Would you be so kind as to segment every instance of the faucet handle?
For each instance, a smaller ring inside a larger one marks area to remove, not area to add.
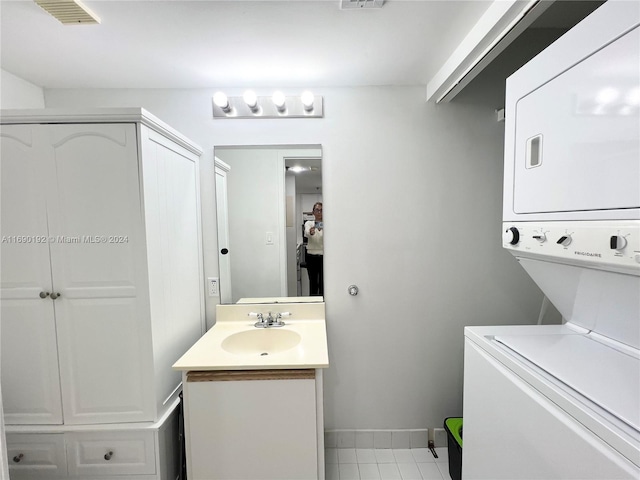
[[[255,327],[260,328],[266,328],[269,324],[269,323],[268,319],[264,319],[262,313],[251,312],[247,315],[254,318],[257,318],[258,320],[254,325]]]
[[[285,324],[281,319],[282,317],[286,317],[291,316],[291,312],[278,312],[275,319],[272,324],[272,326],[276,327],[280,327],[285,325]]]

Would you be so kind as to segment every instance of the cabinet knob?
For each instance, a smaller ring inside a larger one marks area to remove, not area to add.
[[[55,300],[56,299],[61,296],[61,293],[56,293],[54,292],[50,294],[51,299]]]
[[[108,461],[111,459],[114,453],[113,451],[110,451],[104,455],[104,459]]]
[[[21,453],[20,454],[13,457],[13,461],[16,463],[18,463],[23,459],[24,455],[25,454]]]
[[[44,292],[44,291],[39,293],[39,297],[43,299],[50,295],[50,293],[48,292]]]

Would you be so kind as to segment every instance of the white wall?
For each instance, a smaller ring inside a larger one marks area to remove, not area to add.
[[[325,428],[419,428],[442,426],[443,418],[462,414],[463,332],[464,325],[534,323],[543,297],[535,285],[501,245],[502,146],[504,125],[494,121],[494,105],[481,105],[484,92],[477,92],[472,102],[440,105],[424,103],[424,86],[323,89],[315,92],[325,97],[325,119],[213,120],[210,101],[215,90],[45,90],[46,106],[143,106],[201,145],[206,150],[202,158],[202,186],[205,259],[205,275],[217,275],[213,145],[322,144],[325,239],[325,293],[331,366],[325,376]],[[346,292],[348,284],[358,284],[361,293],[354,298]],[[213,319],[214,305],[208,300],[209,322]],[[242,89],[227,89],[230,94],[242,94]]]
[[[7,71],[0,69],[0,108],[6,109],[21,108],[44,108],[44,92],[42,88],[22,79]]]

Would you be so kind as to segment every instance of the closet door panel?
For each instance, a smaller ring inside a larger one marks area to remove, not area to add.
[[[54,301],[60,349],[60,371],[65,410],[65,424],[126,422],[153,420],[152,382],[153,374],[151,339],[148,322],[148,297],[145,278],[146,265],[138,167],[138,153],[135,124],[88,124],[84,125],[52,125],[49,130],[55,165],[56,204],[49,221],[50,229],[65,240],[51,245],[51,251],[54,291],[61,296]]]
[[[58,332],[60,343],[66,347],[60,350],[61,375],[64,395],[64,415],[66,424],[109,423],[147,421],[153,420],[153,393],[152,371],[140,354],[146,347],[141,325],[137,317],[136,298],[66,299],[56,304],[56,315],[66,320]]]
[[[2,243],[1,248],[2,266],[0,270],[1,374],[5,420],[7,424],[62,424],[62,413],[55,324],[52,299],[44,294],[52,291],[49,246],[50,239],[47,224],[47,180],[51,172],[47,149],[40,147],[41,125],[2,125],[1,130],[0,194]]]
[[[39,292],[51,288],[51,274],[49,260],[49,234],[47,224],[47,212],[46,185],[50,172],[46,149],[37,147],[40,125],[2,125],[1,130],[1,183],[0,187],[1,203],[1,226],[2,242],[1,246],[2,260],[1,283],[3,298],[5,294],[13,298],[38,298]]]
[[[134,125],[90,125],[51,125],[50,130],[55,166],[56,204],[50,219],[52,234],[65,239],[52,245],[52,264],[56,287],[64,289],[66,293],[80,298],[136,296],[136,253],[141,248],[144,241],[141,225],[142,217],[139,195],[136,135]]]
[[[62,413],[60,383],[56,342],[55,322],[50,299],[2,299],[0,315],[2,319],[1,330],[1,368],[3,406],[5,423],[9,425],[14,424],[62,424]]]

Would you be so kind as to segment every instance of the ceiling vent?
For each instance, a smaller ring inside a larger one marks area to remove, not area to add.
[[[66,25],[91,24],[100,24],[100,18],[92,12],[78,0],[34,0],[38,5],[62,23]]]
[[[341,9],[360,9],[382,8],[385,0],[341,0]]]

